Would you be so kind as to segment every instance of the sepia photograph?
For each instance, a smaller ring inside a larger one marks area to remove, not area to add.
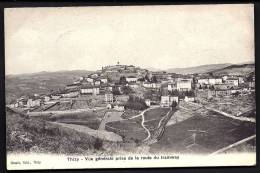
[[[254,4],[205,4],[203,5],[164,5],[118,6],[47,7],[4,8],[5,55],[6,136],[7,169],[12,170],[47,169],[110,168],[188,167],[221,166],[256,166],[256,115],[255,80]]]

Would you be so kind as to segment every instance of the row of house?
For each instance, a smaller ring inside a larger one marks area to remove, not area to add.
[[[224,76],[221,78],[222,77],[212,78],[201,78],[197,80],[197,83],[200,85],[212,85],[221,84],[225,83],[235,85],[233,86],[238,86],[240,84],[244,83],[244,81],[243,77],[239,76],[240,77],[234,77]]]
[[[167,87],[168,89],[168,91],[172,91],[176,90],[181,91],[191,91],[192,89],[192,80],[188,79],[178,79],[180,80],[175,81],[177,82],[169,83]]]
[[[165,96],[161,96],[161,101],[160,103],[161,107],[169,107],[171,106],[173,102],[179,103],[181,101],[189,102],[193,102],[195,101],[195,97],[193,96],[185,96],[184,99],[180,99],[178,96],[174,96],[166,95]]]

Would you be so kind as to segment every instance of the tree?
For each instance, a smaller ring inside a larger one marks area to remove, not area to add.
[[[146,81],[150,82],[150,80],[148,74],[146,74],[144,78]]]
[[[133,96],[130,96],[127,102],[125,107],[128,109],[141,110],[143,110],[147,108],[147,106],[145,102],[142,98]]]
[[[175,89],[175,91],[174,89],[171,93],[171,95],[179,96],[180,95],[179,91]]]
[[[120,91],[118,87],[113,87],[112,93],[114,94],[112,95],[121,95]]]
[[[129,86],[123,86],[122,88],[122,92],[127,95],[131,94],[133,91]]]
[[[119,82],[121,84],[126,84],[127,83],[126,78],[125,76],[121,76]]]
[[[146,80],[143,78],[137,78],[139,79],[137,80],[142,82]]]
[[[177,106],[177,102],[174,100],[171,105],[172,109],[176,107]]]
[[[151,82],[156,83],[157,81],[157,80],[156,76],[152,76],[151,81]]]

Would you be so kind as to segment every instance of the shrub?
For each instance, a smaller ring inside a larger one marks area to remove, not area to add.
[[[94,149],[99,150],[103,149],[103,141],[101,139],[97,138],[96,139],[94,143]]]

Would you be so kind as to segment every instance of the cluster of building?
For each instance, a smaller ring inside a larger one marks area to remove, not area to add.
[[[225,75],[216,77],[195,75],[184,75],[162,72],[151,72],[134,66],[118,65],[102,67],[102,70],[96,72],[83,77],[79,77],[79,79],[68,85],[64,88],[55,92],[53,92],[47,95],[36,95],[30,98],[22,97],[10,105],[13,107],[27,107],[29,108],[39,106],[42,104],[49,104],[61,99],[70,99],[80,97],[86,97],[90,95],[93,97],[100,96],[109,108],[114,107],[121,110],[123,105],[130,96],[124,94],[122,90],[123,87],[128,87],[132,89],[152,90],[161,93],[166,90],[166,94],[161,94],[160,100],[155,100],[145,99],[145,103],[149,106],[153,103],[166,107],[172,106],[173,101],[177,103],[181,101],[192,102],[196,100],[199,97],[211,98],[209,97],[227,96],[239,92],[246,92],[254,90],[255,84],[254,74],[249,81],[244,79],[247,77],[241,76],[229,76]],[[120,84],[119,78],[116,80],[110,78],[111,73],[117,73],[121,78],[124,74],[125,82]],[[116,97],[114,93],[115,90],[119,91]]]
[[[233,76],[235,75],[230,76],[226,75],[213,77],[212,76],[186,75],[185,77],[181,77],[175,78],[171,83],[170,81],[167,85],[168,94],[163,95],[161,98],[161,106],[170,106],[173,101],[179,102],[180,101],[193,102],[197,99],[204,98],[208,99],[214,97],[218,97],[236,95],[247,94],[255,90],[255,76],[251,74],[251,76]],[[194,94],[185,95],[185,92],[191,92]],[[180,91],[182,94],[184,91],[184,95],[179,96]]]

